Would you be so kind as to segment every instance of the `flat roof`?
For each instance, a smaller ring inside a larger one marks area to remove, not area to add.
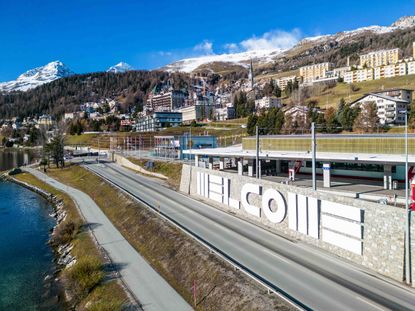
[[[404,133],[390,134],[386,134],[382,133],[378,134],[326,134],[316,133],[316,139],[325,138],[348,138],[363,139],[394,138],[400,138],[400,139],[404,138]],[[292,139],[303,139],[305,138],[310,139],[312,134],[293,134],[291,135],[262,135],[258,138],[263,139],[270,139],[268,138],[276,139],[280,138],[287,139],[285,138]],[[411,133],[408,133],[408,138],[415,138],[415,134]],[[255,136],[251,136],[247,137],[243,137],[245,138],[255,139]]]
[[[396,165],[405,163],[405,155],[389,154],[370,154],[360,153],[356,154],[346,153],[320,152],[316,152],[316,161],[339,162],[351,162],[358,163],[381,164],[389,164]],[[233,157],[256,158],[256,154],[255,150],[243,150],[242,145],[230,146],[232,147],[220,148],[192,149],[183,151],[184,154],[190,154],[203,156],[222,157]],[[312,156],[311,152],[303,151],[273,151],[261,150],[259,154],[259,159],[264,159],[273,160],[277,159],[284,160],[311,160]],[[408,160],[411,165],[415,164],[415,155],[409,155]]]

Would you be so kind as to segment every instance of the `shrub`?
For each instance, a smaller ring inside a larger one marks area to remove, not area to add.
[[[77,234],[79,230],[79,224],[71,220],[64,222],[60,225],[58,226],[56,231],[52,240],[53,245],[61,245],[66,244],[70,242],[74,239]]]
[[[67,271],[67,277],[70,284],[71,290],[76,294],[78,299],[81,299],[85,297],[90,293],[92,289],[102,281],[104,274],[102,264],[100,260],[94,257],[90,256],[86,256],[80,259],[79,259],[77,263]]]

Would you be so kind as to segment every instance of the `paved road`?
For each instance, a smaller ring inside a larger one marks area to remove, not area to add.
[[[399,310],[415,310],[415,296],[414,291],[391,281],[387,281],[377,276],[373,276],[358,267],[301,243],[291,241],[276,235],[219,210],[164,187],[148,178],[139,175],[113,164],[88,165],[88,168],[122,188],[134,196],[153,206],[160,206],[162,213],[197,235],[221,252],[250,271],[271,286],[282,291],[287,295],[302,303],[306,309],[321,310],[384,310],[388,309]]]
[[[106,250],[115,266],[118,266],[122,278],[131,291],[137,298],[143,306],[144,310],[149,311],[180,310],[192,310],[191,306],[155,271],[124,238],[90,197],[84,193],[78,190],[63,184],[34,169],[24,168],[34,176],[58,189],[68,193],[75,200],[81,211],[87,223],[89,223],[99,244]]]

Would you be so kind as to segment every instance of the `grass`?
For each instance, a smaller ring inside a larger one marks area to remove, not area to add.
[[[70,302],[77,305],[77,309],[84,310],[122,310],[122,307],[128,299],[121,285],[115,280],[103,282],[103,278],[105,274],[103,268],[104,262],[102,254],[97,248],[89,233],[83,226],[83,221],[73,201],[68,195],[41,181],[31,174],[25,173],[13,176],[18,180],[34,186],[54,195],[59,199],[63,201],[64,207],[67,214],[66,218],[58,227],[56,231],[58,234],[52,237],[53,243],[56,246],[65,244],[69,242],[73,243],[72,255],[78,259],[77,263],[70,268],[63,271],[61,275],[64,281],[63,287],[71,292],[72,298]],[[86,308],[87,305],[91,307]]]
[[[154,169],[151,171],[153,172],[162,174],[168,178],[167,183],[175,189],[178,190],[180,186],[181,174],[182,168],[182,164],[175,162],[158,161],[154,161]],[[139,159],[131,157],[127,158],[133,163],[138,165],[144,168],[145,165],[148,160]]]
[[[193,282],[197,281],[198,286],[196,310],[293,310],[286,303],[272,296],[266,295],[265,291],[252,284],[249,280],[238,272],[229,267],[189,237],[174,227],[165,222],[147,209],[97,176],[78,166],[73,166],[69,168],[48,171],[51,176],[84,192],[92,197],[111,221],[129,242],[154,268],[167,282],[191,304],[193,304],[192,288]]]
[[[357,99],[367,93],[375,91],[379,91],[383,89],[398,88],[405,88],[415,90],[415,75],[408,75],[406,76],[402,76],[362,82],[353,84],[359,89],[356,91],[352,91],[351,85],[344,83],[338,83],[334,88],[330,88],[318,95],[310,97],[307,101],[316,100],[321,108],[333,107],[337,107],[338,104],[341,98],[344,98],[346,102],[351,102]]]

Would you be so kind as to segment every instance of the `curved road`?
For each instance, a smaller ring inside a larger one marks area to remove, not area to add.
[[[91,164],[88,168],[138,199],[153,207],[159,206],[163,214],[200,238],[220,252],[276,290],[300,304],[306,309],[319,310],[415,310],[415,295],[413,290],[378,276],[369,274],[366,270],[304,244],[286,239],[210,206],[164,187],[148,178],[134,173],[115,164]]]
[[[32,174],[41,180],[62,191],[67,193],[75,201],[86,221],[90,226],[98,242],[105,250],[110,257],[115,266],[119,268],[119,272],[124,282],[139,301],[145,311],[184,310],[193,310],[191,306],[163,279],[125,239],[90,197],[83,192],[69,186],[63,184],[37,170],[28,168],[23,169]]]

